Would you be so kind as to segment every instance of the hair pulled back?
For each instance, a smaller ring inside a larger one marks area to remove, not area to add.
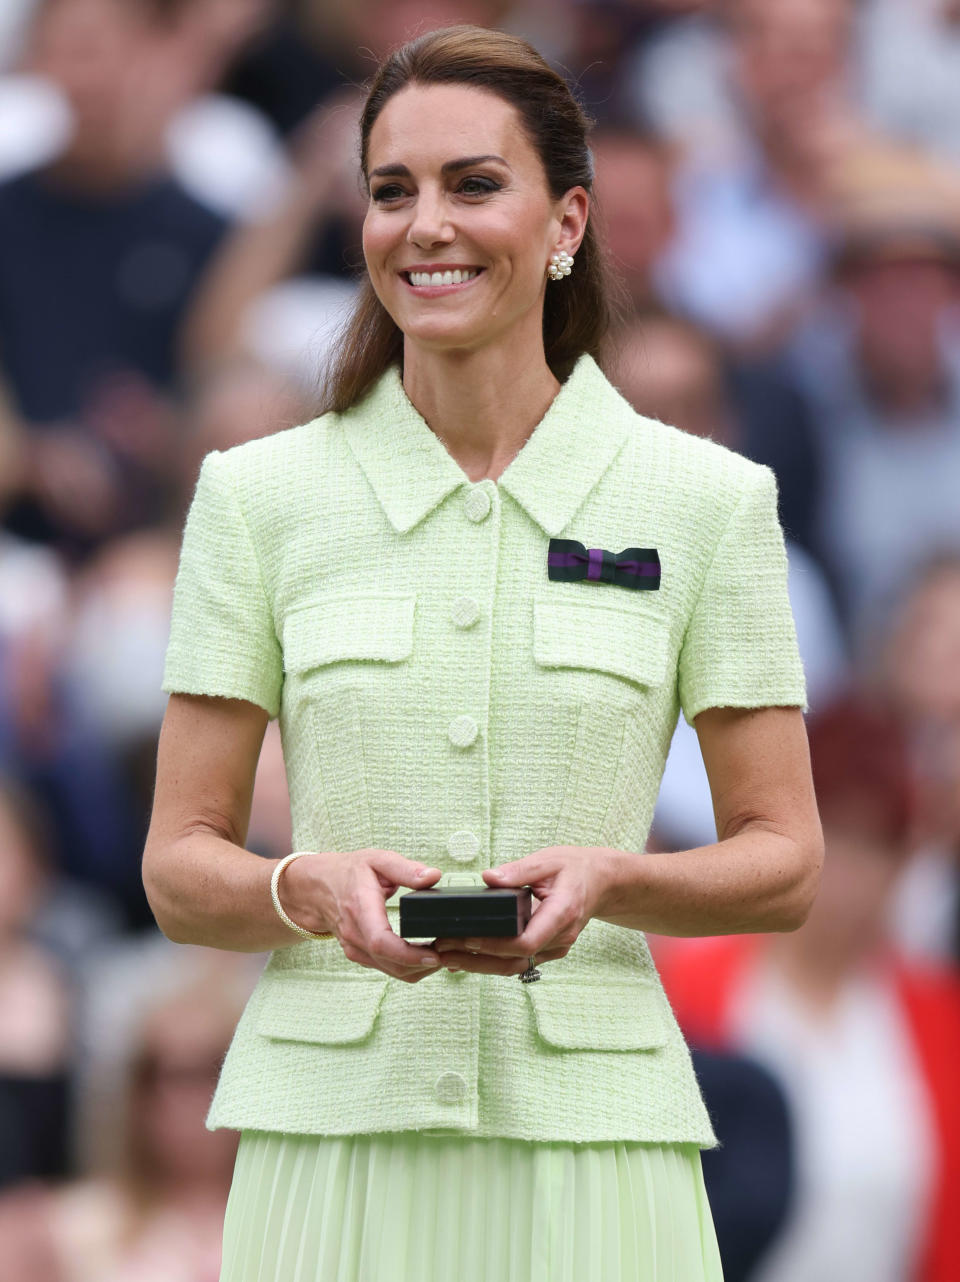
[[[386,59],[372,81],[361,117],[361,166],[366,177],[370,131],[389,99],[410,84],[464,84],[496,94],[515,108],[542,163],[551,195],[556,199],[576,185],[592,191],[593,163],[587,140],[590,123],[565,82],[526,40],[500,31],[461,24],[433,31],[403,45]],[[582,353],[600,358],[613,313],[603,255],[592,220],[587,226],[573,274],[546,291],[543,320],[545,357],[556,378],[564,380]],[[392,363],[401,361],[403,336],[365,276],[359,298],[329,372],[324,409],[342,411],[356,403]]]

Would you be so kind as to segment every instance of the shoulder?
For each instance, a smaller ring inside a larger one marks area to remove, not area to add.
[[[225,449],[212,451],[205,456],[202,466],[225,474],[239,490],[244,492],[260,483],[289,479],[303,468],[315,465],[327,451],[339,423],[339,416],[330,412],[295,426],[288,427]]]
[[[604,373],[594,361],[582,358],[576,372],[579,376],[583,365],[582,388],[585,414],[595,418],[599,413],[626,436],[626,445],[618,462],[633,478],[654,480],[664,492],[673,496],[691,511],[706,504],[713,511],[724,510],[730,513],[745,494],[756,491],[776,495],[776,479],[771,467],[756,462],[714,439],[698,436],[636,411],[621,393],[612,378]]]

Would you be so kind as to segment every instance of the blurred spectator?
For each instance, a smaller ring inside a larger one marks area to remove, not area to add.
[[[918,807],[914,836],[916,852],[901,877],[893,903],[893,929],[903,950],[915,957],[960,964],[960,551],[933,558],[903,595],[875,655],[878,683],[905,723],[918,779]]]
[[[750,350],[769,349],[788,333],[812,297],[824,262],[828,179],[867,135],[846,85],[853,29],[851,0],[733,0],[722,8],[724,25],[710,29],[707,44],[721,70],[726,96],[735,107],[728,113],[731,127],[717,137],[717,115],[711,112],[707,136],[680,129],[648,103],[653,123],[686,143],[686,157],[675,188],[681,217],[674,265],[676,288],[684,310],[729,341]]]
[[[960,1059],[960,980],[955,970],[928,970],[904,960],[890,943],[885,922],[892,889],[907,857],[914,799],[906,745],[890,715],[854,696],[838,700],[809,722],[811,757],[827,852],[821,892],[806,923],[797,932],[695,941],[662,941],[656,952],[667,992],[684,1029],[695,1042],[738,1049],[764,1063],[785,1087],[798,1131],[797,1197],[788,1225],[754,1275],[758,1282],[845,1282],[854,1277],[873,1282],[950,1282],[960,1274],[960,1240],[953,1224],[960,1191],[960,1110],[957,1106],[956,1066]]]
[[[0,362],[15,407],[27,424],[28,452],[21,501],[7,522],[19,532],[82,552],[116,531],[143,524],[164,512],[170,459],[176,440],[176,419],[168,398],[177,378],[177,337],[200,273],[222,234],[224,222],[189,196],[166,171],[165,133],[172,114],[195,93],[207,72],[209,52],[205,30],[187,0],[43,0],[33,34],[30,64],[60,86],[70,103],[74,128],[66,148],[49,164],[0,185]]]
[[[671,251],[677,228],[677,215],[672,188],[676,157],[670,147],[656,135],[622,125],[610,125],[597,131],[591,143],[595,164],[595,192],[599,217],[614,270],[622,282],[633,311],[641,314],[674,303],[671,273]]]
[[[46,1263],[42,1282],[215,1282],[219,1274],[222,1223],[238,1138],[231,1131],[205,1132],[203,1124],[221,1062],[238,1015],[237,996],[218,981],[218,969],[209,970],[193,956],[194,974],[180,989],[147,997],[127,1047],[120,1086],[110,1100],[110,1124],[101,1138],[112,1141],[96,1169],[85,1168],[81,1179],[47,1189],[26,1225],[15,1228],[13,1235],[21,1253],[31,1252]],[[7,1273],[0,1264],[0,1278],[22,1281],[23,1274]]]
[[[790,438],[793,421],[785,414],[780,422],[740,417],[720,347],[712,338],[687,323],[674,318],[650,315],[624,327],[619,334],[615,368],[616,382],[636,410],[750,455],[773,466],[780,480],[780,502],[787,531],[788,586],[807,683],[808,701],[812,709],[827,701],[848,676],[845,649],[829,588],[815,559],[789,535],[791,527],[805,523],[808,497],[795,483],[810,473],[797,462],[804,458],[804,439]],[[690,848],[717,840],[712,798],[695,730],[681,717],[674,732],[655,811],[650,848]]]
[[[72,995],[64,972],[33,935],[33,926],[54,873],[44,819],[32,796],[0,777],[0,1188],[28,1178],[61,1176],[67,1172],[69,1117],[73,1040]]]
[[[834,262],[834,289],[791,344],[790,359],[813,414],[823,463],[824,484],[816,542],[841,587],[847,623],[858,645],[876,628],[890,602],[924,557],[941,546],[960,547],[960,517],[956,481],[960,473],[960,331],[956,306],[960,298],[960,175],[937,167],[916,154],[880,149],[861,153],[835,184],[837,235]]]

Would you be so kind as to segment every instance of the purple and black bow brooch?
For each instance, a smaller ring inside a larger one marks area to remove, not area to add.
[[[661,568],[657,550],[652,548],[629,548],[617,554],[601,549],[586,549],[582,543],[572,540],[550,538],[548,550],[548,578],[553,581],[568,582],[585,580],[642,590],[656,590],[660,588]]]

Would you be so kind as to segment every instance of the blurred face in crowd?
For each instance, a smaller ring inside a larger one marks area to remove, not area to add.
[[[884,827],[868,797],[837,799],[820,809],[825,848],[825,862],[819,892],[808,919],[801,928],[805,948],[814,950],[826,957],[841,957],[851,964],[882,944],[887,935],[887,908],[892,891],[908,857],[907,842],[902,836],[892,834]]]
[[[639,305],[649,302],[655,291],[652,277],[656,262],[665,253],[675,233],[676,219],[670,187],[670,167],[666,153],[640,139],[601,134],[592,142],[596,173],[596,191],[608,248],[616,270],[621,274],[634,302]]]
[[[737,86],[750,110],[759,119],[775,127],[802,124],[803,114],[843,80],[851,38],[851,6],[848,0],[731,0],[728,10]]]
[[[911,747],[918,776],[921,839],[960,846],[960,559],[929,575],[908,598],[893,631],[886,654],[885,683],[910,728]]]
[[[139,1166],[160,1184],[229,1187],[236,1147],[236,1136],[227,1131],[207,1132],[203,1124],[229,1037],[226,1011],[220,1011],[205,1003],[180,1002],[158,1012],[148,1021],[134,1066],[132,1086],[132,1138]]]
[[[148,0],[45,0],[34,27],[27,59],[30,69],[48,78],[64,92],[73,113],[74,134],[70,155],[93,168],[133,160],[139,150],[148,152],[151,158],[163,140],[166,126],[173,113],[208,83],[216,58],[207,24],[208,0],[186,5],[169,17],[161,17]]]
[[[901,388],[908,395],[914,387],[924,391],[930,383],[938,381],[941,361],[938,331],[947,307],[960,300],[957,270],[934,258],[904,256],[868,259],[848,270],[844,282],[846,291],[855,303],[860,353],[880,392],[896,399]]]
[[[907,599],[892,635],[887,658],[887,682],[892,694],[905,715],[911,720],[960,721],[960,558],[927,577]]]
[[[368,153],[369,209],[364,223],[363,246],[371,281],[381,302],[405,336],[407,346],[438,352],[471,352],[506,341],[533,350],[542,345],[542,310],[548,260],[559,243],[565,202],[552,199],[543,167],[514,107],[495,94],[461,85],[409,85],[389,99],[371,130]],[[587,194],[577,187],[574,202],[585,215]]]

